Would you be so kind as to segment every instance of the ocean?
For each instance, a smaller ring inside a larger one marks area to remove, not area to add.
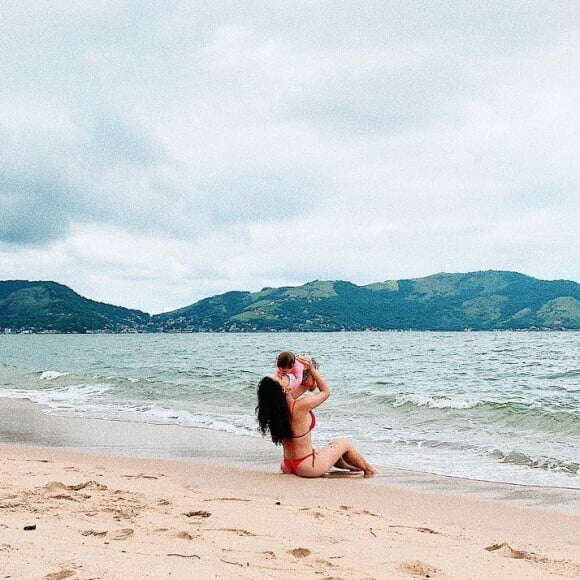
[[[338,436],[348,436],[373,464],[453,477],[558,488],[580,489],[580,332],[347,332],[325,333],[61,335],[0,335],[0,397],[29,399],[43,405],[44,412],[57,415],[179,425],[231,433],[246,437],[260,437],[255,420],[256,386],[261,377],[273,371],[276,354],[283,349],[315,356],[333,394],[316,412],[318,420],[313,443],[319,446]]]

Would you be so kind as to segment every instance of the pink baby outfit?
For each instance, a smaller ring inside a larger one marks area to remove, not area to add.
[[[291,380],[290,386],[293,387],[297,386],[301,384],[303,380],[304,371],[305,367],[300,361],[296,359],[294,366],[289,370],[288,374],[292,376],[294,380]]]

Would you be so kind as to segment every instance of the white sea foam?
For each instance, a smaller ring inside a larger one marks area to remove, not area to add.
[[[247,434],[256,430],[254,418],[243,414],[237,415],[209,413],[201,411],[195,412],[182,409],[176,409],[154,405],[145,411],[139,413],[139,418],[146,421],[176,424],[191,427],[201,427],[228,433]]]
[[[63,372],[48,370],[49,371],[45,371],[40,374],[40,379],[43,380],[48,380],[48,381],[56,379],[60,377],[68,376],[69,372]]]
[[[392,407],[400,407],[408,403],[420,407],[425,407],[441,409],[467,409],[474,408],[483,402],[477,399],[451,398],[441,396],[435,397],[426,395],[410,394],[397,397]]]
[[[44,406],[50,411],[58,411],[62,413],[68,411],[80,414],[84,414],[91,409],[100,409],[99,398],[109,390],[111,385],[107,384],[81,384],[79,385],[68,385],[64,387],[41,390],[35,389],[6,389],[2,390],[2,396],[10,398],[28,399]]]

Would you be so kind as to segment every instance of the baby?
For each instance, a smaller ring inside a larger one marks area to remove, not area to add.
[[[316,369],[318,365],[314,358],[296,356],[292,351],[283,351],[278,356],[276,360],[276,375],[281,378],[286,376],[290,379],[290,374],[294,380],[290,382],[289,386],[293,388],[303,384],[312,391],[316,385],[305,366],[300,360],[300,358],[308,358]]]

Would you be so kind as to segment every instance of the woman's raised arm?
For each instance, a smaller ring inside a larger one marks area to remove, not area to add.
[[[309,359],[305,358],[300,360],[312,376],[318,388],[319,392],[311,396],[304,397],[296,401],[296,405],[301,407],[306,411],[310,410],[318,406],[328,399],[330,395],[330,390],[325,380]]]

